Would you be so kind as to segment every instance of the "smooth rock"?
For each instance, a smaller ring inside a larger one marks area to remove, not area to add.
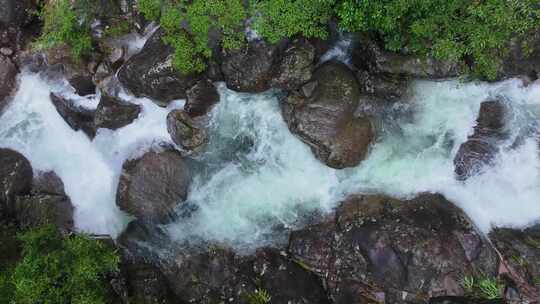
[[[95,131],[94,123],[95,111],[86,109],[81,107],[75,106],[73,102],[57,95],[51,92],[50,97],[51,101],[60,115],[72,129],[76,131],[81,130],[91,138],[95,136],[96,129]]]
[[[96,110],[94,120],[95,129],[104,128],[115,130],[131,123],[138,117],[141,111],[141,107],[138,105],[128,103],[107,95],[103,94]]]
[[[205,115],[211,110],[213,106],[219,102],[220,98],[219,94],[215,86],[208,80],[200,80],[191,88],[187,92],[187,98],[186,103],[184,109],[191,117],[195,117]]]
[[[208,141],[206,130],[197,126],[195,122],[188,114],[188,113],[182,110],[172,110],[167,116],[167,129],[174,143],[186,150],[190,150],[190,151],[198,149]]]

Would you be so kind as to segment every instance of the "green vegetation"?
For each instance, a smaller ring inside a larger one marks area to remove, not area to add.
[[[536,9],[537,0],[497,0],[481,1],[459,0],[382,0],[378,1],[360,0],[343,0],[336,12],[344,28],[351,31],[370,31],[378,33],[383,37],[387,49],[394,51],[407,51],[411,53],[457,62],[466,58],[472,59],[474,66],[473,72],[481,76],[491,79],[495,78],[502,60],[509,50],[509,43],[512,38],[519,38],[540,26],[540,10]]]
[[[123,19],[113,20],[112,24],[106,27],[104,32],[104,36],[107,37],[113,38],[128,34],[130,31],[130,26],[128,21]]]
[[[83,235],[72,235],[64,238],[52,225],[20,234],[19,238],[22,244],[22,258],[14,267],[3,269],[0,278],[0,299],[5,303],[18,303],[25,304],[44,303],[67,304],[71,303],[82,304],[97,304],[106,303],[106,288],[103,281],[103,276],[118,269],[119,258],[113,249],[96,240],[92,240]]]
[[[503,287],[500,281],[494,278],[489,277],[485,275],[483,275],[478,278],[471,276],[464,276],[461,281],[461,285],[465,291],[469,296],[478,297],[484,299],[500,299],[502,296]]]
[[[245,294],[246,299],[249,304],[269,304],[271,301],[271,296],[265,289],[259,288],[254,291],[255,292]]]
[[[253,2],[253,9],[256,13],[254,23],[254,28],[261,36],[274,43],[285,37],[292,37],[299,34],[309,38],[314,37],[323,39],[327,37],[327,25],[333,15],[333,7],[337,0],[257,0]]]
[[[56,47],[62,45],[67,45],[70,49],[73,58],[77,60],[82,56],[87,55],[92,49],[92,42],[90,34],[90,25],[91,19],[88,11],[92,8],[87,4],[82,2],[78,9],[74,9],[70,0],[53,0],[47,2],[38,14],[44,23],[42,35],[35,43],[35,47],[42,49],[46,49]]]
[[[247,16],[242,0],[195,0],[191,1],[175,0],[139,0],[138,7],[145,17],[151,20],[159,21],[165,33],[163,41],[174,48],[174,65],[181,73],[203,72],[206,68],[205,60],[212,56],[212,50],[209,45],[209,34],[213,32],[219,33],[221,45],[224,50],[235,50],[243,46],[244,36],[242,25]]]

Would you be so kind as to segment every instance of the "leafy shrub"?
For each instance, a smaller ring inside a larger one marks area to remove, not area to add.
[[[106,289],[102,280],[104,275],[110,272],[117,271],[119,258],[113,250],[102,243],[82,235],[74,235],[64,238],[54,226],[47,226],[42,228],[27,232],[21,235],[23,258],[15,267],[11,273],[5,273],[0,278],[0,294],[7,304],[11,302],[25,304],[44,303],[67,304],[100,304],[106,302]]]
[[[137,8],[139,12],[141,12],[146,19],[153,21],[159,21],[159,20],[161,13],[161,0],[138,0],[137,4]]]
[[[53,0],[46,3],[39,15],[44,23],[42,34],[35,43],[35,47],[45,49],[50,48],[65,44],[70,48],[72,56],[76,59],[88,54],[92,49],[92,42],[90,34],[90,7],[84,3],[78,7],[76,11],[69,0]]]
[[[285,37],[290,37],[301,34],[305,37],[327,38],[327,25],[333,15],[333,7],[336,0],[256,0],[253,5],[253,9],[255,13],[254,28],[261,36],[274,43]]]
[[[495,278],[490,277],[485,275],[481,275],[478,279],[472,276],[464,276],[461,281],[461,285],[465,291],[469,296],[478,297],[483,299],[487,299],[491,300],[495,299],[499,299],[502,297],[502,293],[503,287],[500,281]]]
[[[481,1],[459,0],[382,0],[378,1],[362,0],[343,0],[337,10],[342,26],[349,31],[374,31],[380,33],[385,41],[386,48],[393,51],[405,50],[413,54],[428,55],[437,58],[456,62],[465,58],[471,58],[474,63],[474,73],[494,80],[504,56],[508,54],[509,44],[512,38],[519,38],[540,26],[540,10],[536,9],[537,0],[497,0]]]

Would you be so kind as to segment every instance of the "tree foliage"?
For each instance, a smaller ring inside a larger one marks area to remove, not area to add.
[[[96,240],[92,240],[83,235],[62,236],[54,226],[47,226],[42,228],[26,232],[20,236],[23,257],[10,272],[5,271],[0,277],[0,295],[5,303],[30,304],[42,303],[47,304],[101,304],[106,303],[106,290],[103,280],[103,276],[118,269],[119,258],[113,249]]]

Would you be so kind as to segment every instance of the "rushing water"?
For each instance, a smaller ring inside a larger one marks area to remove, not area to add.
[[[221,101],[212,111],[209,125],[210,143],[205,152],[195,157],[199,165],[187,202],[178,210],[181,217],[175,222],[164,227],[171,237],[179,241],[197,239],[226,242],[238,246],[252,246],[279,240],[279,231],[300,225],[309,216],[330,211],[342,199],[351,193],[384,193],[399,197],[409,197],[424,191],[441,193],[464,209],[482,230],[487,231],[492,225],[523,226],[540,219],[540,163],[536,123],[540,115],[540,82],[524,88],[518,79],[495,84],[464,84],[456,81],[434,82],[423,81],[415,83],[412,98],[396,105],[374,106],[379,134],[367,158],[359,167],[342,170],[328,168],[315,159],[308,147],[290,133],[281,115],[276,95],[272,92],[260,94],[238,94],[219,85]],[[63,84],[48,84],[36,74],[23,74],[20,78],[20,87],[13,101],[0,118],[0,146],[18,150],[30,160],[36,171],[54,170],[64,181],[66,190],[76,208],[76,225],[80,230],[117,235],[129,220],[115,205],[115,191],[122,164],[126,159],[138,156],[161,143],[170,143],[164,119],[170,110],[181,106],[181,102],[172,104],[169,108],[160,108],[147,99],[136,99],[123,94],[123,98],[144,107],[140,117],[131,124],[115,131],[102,130],[92,142],[80,131],[76,132],[69,128],[53,107],[48,95],[52,90],[67,95],[74,94]],[[508,122],[512,134],[496,158],[496,165],[463,182],[455,181],[452,162],[458,148],[472,131],[481,102],[490,96],[503,99],[513,111]],[[98,97],[77,98],[77,103],[86,103],[88,107],[95,107]]]

